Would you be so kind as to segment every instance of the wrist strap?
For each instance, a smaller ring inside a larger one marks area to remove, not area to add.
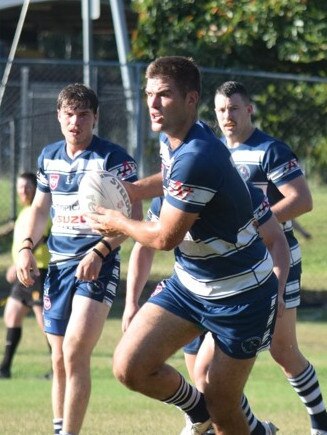
[[[108,250],[110,255],[111,251],[112,253],[112,248],[111,244],[107,241],[103,239],[101,239],[100,242],[104,244]]]
[[[94,248],[93,247],[93,252],[95,252],[103,261],[105,258],[105,257],[98,249]]]
[[[20,248],[18,252],[22,252],[21,251],[26,249],[32,251],[32,248],[27,246],[22,247],[21,250]]]
[[[29,237],[27,238],[25,238],[22,242],[22,243],[26,241],[27,241],[31,242],[34,247],[34,243],[33,240]]]

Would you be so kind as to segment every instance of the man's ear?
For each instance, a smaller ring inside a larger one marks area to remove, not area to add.
[[[252,104],[248,104],[247,107],[247,111],[250,115],[254,114],[254,106]]]
[[[189,91],[187,94],[187,102],[193,105],[197,106],[197,105],[199,101],[199,96],[198,92],[194,90],[195,91]]]
[[[99,114],[99,110],[94,114],[95,120],[94,119],[93,129],[94,129],[98,121]]]

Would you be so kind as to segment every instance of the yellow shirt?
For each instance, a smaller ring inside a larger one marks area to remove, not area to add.
[[[15,264],[17,261],[17,257],[18,251],[22,246],[22,241],[24,237],[25,233],[25,223],[31,206],[27,206],[22,209],[18,215],[15,223],[13,237],[12,252],[12,256]],[[47,269],[50,258],[50,255],[46,243],[40,243],[33,251],[33,255],[35,256],[37,267],[43,269]],[[51,225],[50,217],[48,221],[47,227],[44,233],[44,237],[47,239],[50,233]]]

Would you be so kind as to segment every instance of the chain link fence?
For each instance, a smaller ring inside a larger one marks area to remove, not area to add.
[[[45,145],[58,140],[62,137],[56,115],[56,101],[59,91],[69,83],[83,82],[84,67],[82,62],[34,60],[17,60],[12,65],[10,77],[5,90],[0,109],[0,224],[12,219],[16,216],[15,180],[19,172],[36,169],[38,156]],[[299,156],[308,176],[315,172],[315,163],[312,158],[313,152],[327,144],[326,101],[327,79],[313,78],[258,72],[225,70],[202,68],[203,88],[200,110],[201,118],[209,123],[219,133],[215,119],[213,102],[216,86],[227,80],[238,80],[244,83],[253,97],[256,108],[256,124],[271,134],[281,138],[290,145]],[[99,120],[96,133],[101,136],[124,146],[139,162],[139,176],[146,176],[160,169],[158,153],[157,135],[151,133],[143,91],[145,64],[138,63],[122,66],[115,62],[99,62],[90,65],[91,86],[98,94],[100,105]],[[127,71],[131,79],[128,85],[121,79]],[[5,60],[0,61],[0,75],[5,68]]]

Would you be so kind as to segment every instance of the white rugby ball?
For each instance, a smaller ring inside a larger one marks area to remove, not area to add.
[[[128,193],[122,183],[118,178],[113,176],[108,173],[101,173],[93,171],[85,174],[81,180],[79,187],[78,195],[80,208],[81,212],[94,212],[96,206],[101,206],[108,209],[116,210],[122,212],[125,216],[130,217],[132,208]]]

